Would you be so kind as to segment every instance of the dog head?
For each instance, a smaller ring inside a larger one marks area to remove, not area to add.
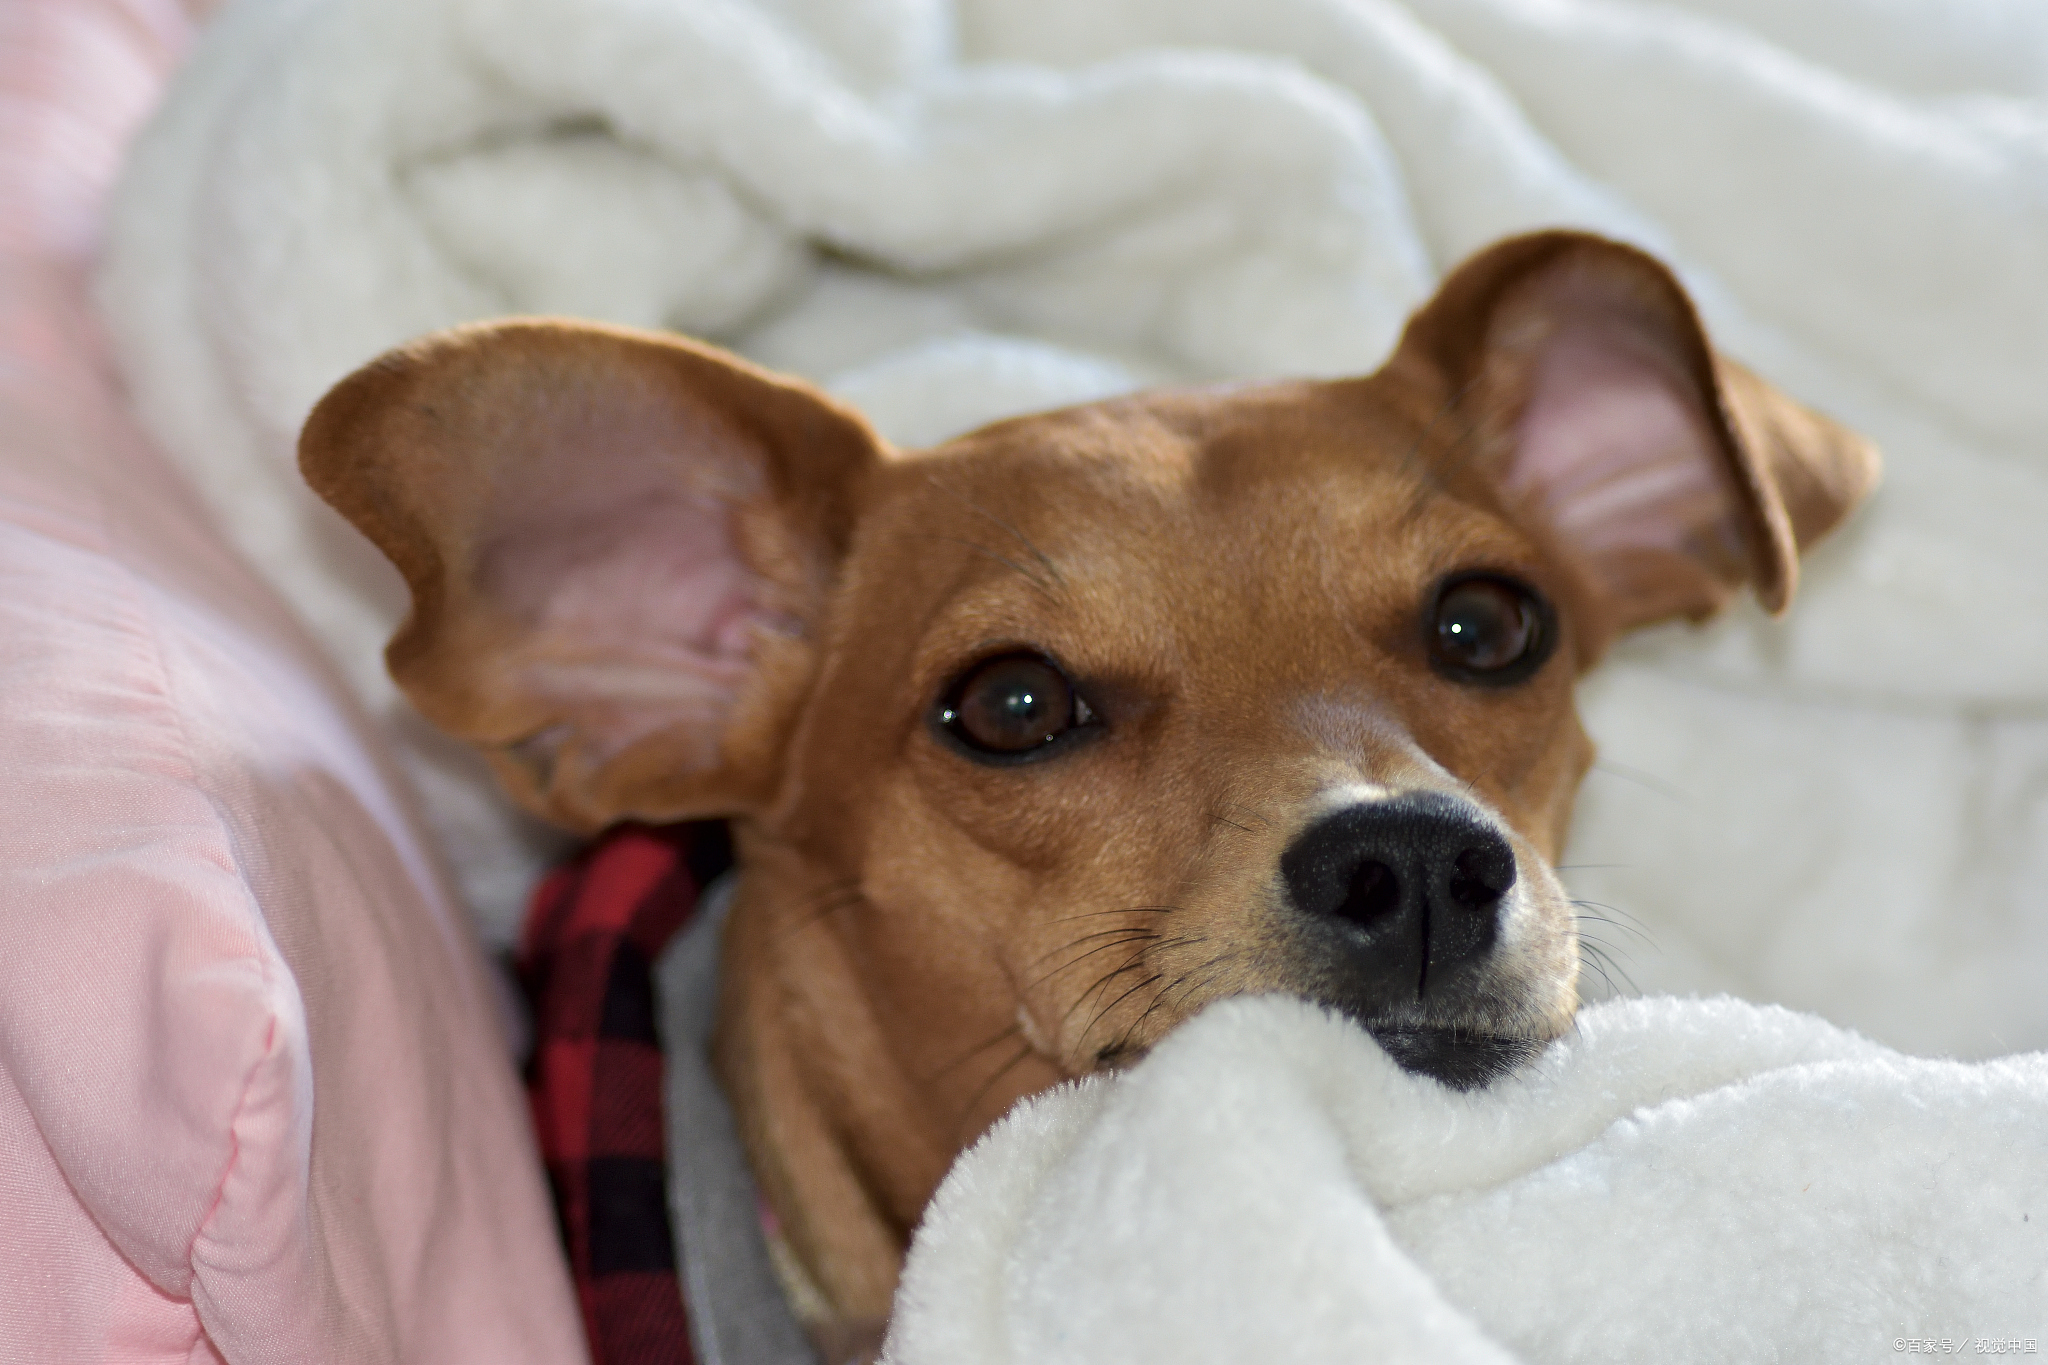
[[[1746,583],[1774,611],[1793,593],[1798,550],[1840,520],[1876,477],[1870,449],[1712,353],[1682,289],[1638,251],[1574,233],[1503,242],[1457,270],[1372,377],[1155,392],[997,424],[922,453],[892,450],[856,414],[808,387],[686,340],[534,320],[459,329],[392,353],[342,383],[315,410],[301,445],[306,477],[398,564],[415,603],[387,658],[425,716],[487,752],[510,792],[537,812],[586,831],[617,820],[733,816],[753,878],[795,919],[812,912],[855,986],[816,972],[801,985],[828,1052],[874,1040],[897,1068],[969,1107],[1134,1056],[1212,998],[1287,991],[1353,1014],[1403,1063],[1461,1085],[1484,1079],[1567,1028],[1577,1003],[1574,919],[1551,868],[1591,749],[1573,711],[1573,683],[1620,631],[1713,612]],[[980,1101],[963,1097],[985,1078],[955,1065],[962,1043],[1007,1027],[1030,1064]],[[755,960],[795,950],[756,938]]]

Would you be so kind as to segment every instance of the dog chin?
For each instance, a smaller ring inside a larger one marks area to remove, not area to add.
[[[1474,1027],[1436,1026],[1362,1018],[1345,1010],[1404,1071],[1429,1077],[1459,1092],[1481,1089],[1538,1057],[1549,1046],[1549,1039],[1491,1033]],[[1149,1045],[1102,1049],[1093,1060],[1092,1071],[1113,1073],[1130,1068],[1149,1055]]]
[[[1499,1035],[1454,1027],[1436,1027],[1361,1021],[1382,1049],[1407,1072],[1428,1076],[1455,1090],[1467,1091],[1484,1087],[1537,1057],[1546,1047],[1548,1041],[1529,1037]]]

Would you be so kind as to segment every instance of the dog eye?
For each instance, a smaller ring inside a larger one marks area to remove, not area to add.
[[[1016,653],[985,660],[969,669],[949,690],[936,715],[939,726],[974,754],[1001,759],[1016,759],[1039,752],[1070,731],[1095,721],[1092,711],[1055,664],[1040,654]]]
[[[1508,685],[1528,678],[1547,660],[1555,640],[1554,615],[1548,603],[1531,588],[1512,579],[1493,575],[1468,575],[1447,580],[1436,595],[1429,625],[1429,643],[1432,659],[1439,671],[1458,681],[1488,685]]]

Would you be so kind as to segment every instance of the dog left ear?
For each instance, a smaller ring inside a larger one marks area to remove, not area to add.
[[[859,415],[806,385],[681,338],[585,324],[519,321],[454,329],[391,353],[343,381],[313,410],[300,439],[300,465],[310,485],[378,545],[406,577],[414,605],[385,654],[392,675],[430,722],[482,749],[510,793],[544,817],[587,831],[625,817],[660,820],[746,813],[772,800],[782,744],[813,673],[806,636],[848,546],[863,478],[884,456],[884,446]]]
[[[1478,443],[1478,460],[1511,514],[1547,538],[1585,580],[1602,619],[1588,623],[1589,663],[1612,633],[1676,617],[1699,619],[1717,611],[1745,581],[1773,614],[1784,610],[1797,584],[1797,554],[1837,525],[1876,484],[1880,466],[1875,448],[1854,433],[1798,405],[1735,363],[1714,355],[1684,289],[1663,265],[1632,247],[1576,232],[1547,232],[1506,240],[1463,264],[1409,325],[1388,371],[1422,386]]]

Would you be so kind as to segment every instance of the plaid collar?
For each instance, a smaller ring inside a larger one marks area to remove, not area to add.
[[[813,1365],[814,1355],[780,1288],[759,1213],[760,1205],[730,1113],[705,1057],[716,998],[718,941],[727,895],[712,883],[731,867],[731,848],[722,823],[665,826],[619,825],[546,880],[533,897],[517,964],[534,1010],[536,1043],[527,1075],[534,1120],[595,1365]]]

